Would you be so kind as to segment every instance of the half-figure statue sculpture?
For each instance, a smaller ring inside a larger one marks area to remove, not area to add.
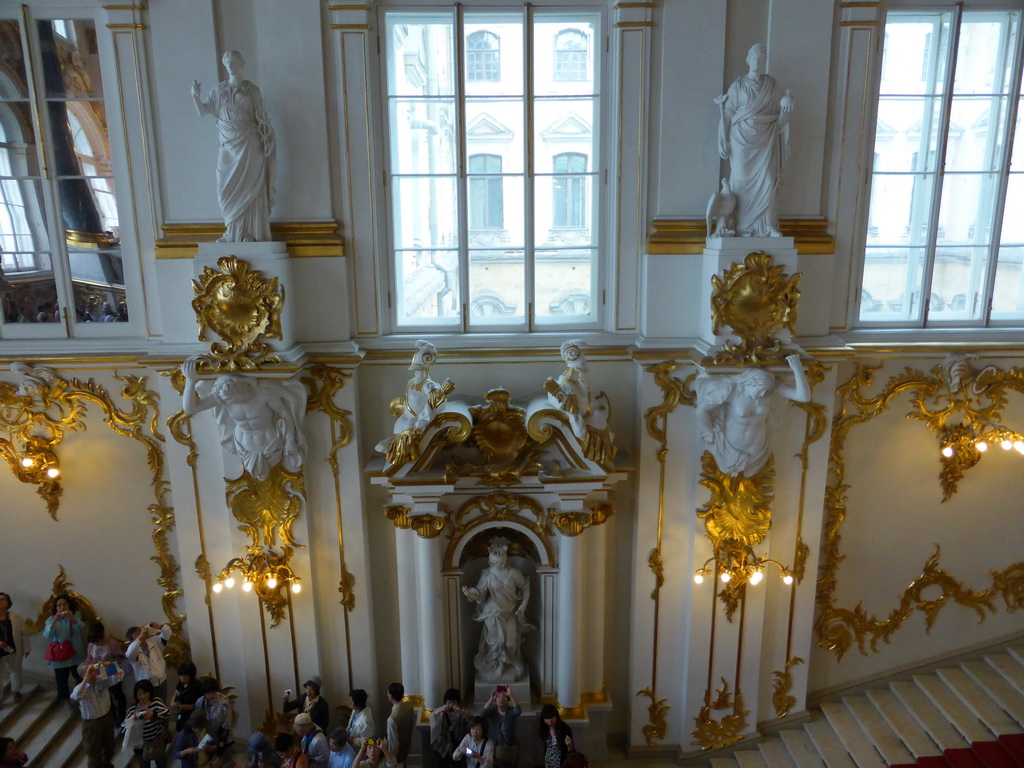
[[[227,230],[219,242],[263,242],[271,240],[270,213],[274,202],[276,141],[259,88],[249,80],[242,79],[241,73],[245,63],[239,51],[229,51],[222,56],[222,63],[229,77],[212,89],[206,99],[202,98],[200,81],[193,80],[191,92],[199,116],[210,114],[216,118],[219,135],[219,148],[217,164],[218,196]]]
[[[795,377],[795,387],[777,383],[774,375],[763,368],[751,368],[738,374],[714,376],[706,373],[699,374],[693,386],[697,395],[696,414],[700,436],[713,456],[720,472],[732,475],[743,474],[750,478],[763,467],[770,453],[770,437],[771,395],[778,394],[797,402],[809,402],[810,390],[799,356],[794,354],[785,357]]]
[[[729,184],[737,200],[736,233],[748,237],[781,237],[775,203],[783,166],[788,156],[789,134],[789,118],[795,103],[788,89],[778,102],[776,96],[776,79],[765,73],[766,49],[759,43],[750,48],[747,57],[748,73],[734,81],[725,95],[715,98],[721,113],[718,142],[720,156],[730,162]]]
[[[525,612],[530,596],[530,586],[527,577],[518,569],[509,565],[507,561],[509,542],[501,536],[490,540],[488,551],[488,567],[483,570],[476,587],[464,586],[462,591],[469,600],[479,604],[475,618],[482,626],[478,651],[474,659],[474,666],[479,679],[485,682],[500,681],[515,682],[524,676],[525,668],[522,653],[522,635],[534,627],[525,620]]]
[[[226,451],[239,456],[245,469],[257,480],[266,480],[275,465],[281,464],[287,472],[296,473],[302,471],[307,445],[302,431],[307,395],[302,383],[262,380],[241,374],[223,374],[212,382],[196,382],[199,356],[191,356],[181,365],[185,380],[183,396],[183,411],[190,416],[212,408],[219,429],[221,444]]]

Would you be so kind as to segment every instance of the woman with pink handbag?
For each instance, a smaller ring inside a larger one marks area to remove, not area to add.
[[[68,702],[67,707],[77,712],[77,707],[70,700],[69,676],[73,675],[77,683],[82,681],[76,668],[86,658],[86,648],[84,638],[85,627],[81,615],[77,612],[74,600],[68,594],[60,594],[54,599],[52,616],[46,620],[43,632],[44,636],[51,641],[45,656],[46,661],[54,671],[57,689],[57,698]]]

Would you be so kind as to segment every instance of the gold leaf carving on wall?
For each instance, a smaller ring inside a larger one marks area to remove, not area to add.
[[[670,708],[667,704],[665,699],[658,699],[653,691],[647,688],[639,690],[636,695],[648,697],[651,701],[648,707],[649,722],[643,726],[642,730],[647,746],[657,746],[657,741],[665,739],[667,731],[666,715]]]
[[[58,564],[59,571],[52,584],[51,594],[43,604],[34,620],[26,621],[25,628],[29,634],[34,634],[42,631],[46,621],[54,612],[54,603],[58,595],[65,594],[72,598],[75,602],[76,610],[81,616],[86,626],[101,619],[89,600],[74,589],[74,584],[67,577],[65,568],[62,564]]]
[[[747,719],[749,712],[745,709],[742,694],[738,689],[734,697],[726,680],[721,677],[722,687],[712,701],[710,688],[705,691],[704,705],[694,719],[696,727],[691,733],[694,738],[693,742],[704,750],[717,749],[728,746],[738,741],[748,725]],[[715,719],[713,712],[732,710],[720,719]]]
[[[797,703],[797,698],[790,693],[793,683],[791,669],[794,665],[803,664],[803,659],[797,656],[792,656],[787,660],[783,670],[772,671],[773,683],[772,702],[777,718],[787,717],[792,707]]]

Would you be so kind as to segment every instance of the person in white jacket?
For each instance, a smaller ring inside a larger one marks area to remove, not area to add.
[[[136,681],[149,680],[154,688],[154,696],[162,700],[166,700],[166,692],[167,670],[164,655],[164,648],[172,636],[172,628],[167,624],[159,625],[151,623],[145,626],[128,628],[127,638],[130,642],[125,652],[126,659],[131,664]]]
[[[30,648],[23,618],[17,613],[10,610],[13,604],[11,597],[5,592],[0,592],[0,692],[2,692],[3,682],[8,675],[10,676],[10,686],[15,703],[22,700],[21,688],[22,684],[22,659],[29,654]]]

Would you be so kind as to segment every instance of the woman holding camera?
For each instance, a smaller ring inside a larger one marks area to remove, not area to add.
[[[82,682],[76,668],[86,657],[86,647],[84,638],[85,626],[72,598],[66,594],[59,594],[54,600],[52,614],[45,622],[43,633],[46,638],[51,641],[45,657],[48,664],[54,671],[57,690],[57,699],[66,701],[69,709],[77,712],[77,708],[70,700],[69,676],[73,675],[77,683]]]
[[[125,721],[126,724],[133,720],[142,722],[142,744],[133,748],[139,764],[142,768],[150,768],[151,763],[155,763],[158,768],[166,768],[167,733],[166,729],[169,711],[165,704],[159,697],[155,697],[153,683],[149,680],[138,680],[134,688],[135,704],[129,708]]]

